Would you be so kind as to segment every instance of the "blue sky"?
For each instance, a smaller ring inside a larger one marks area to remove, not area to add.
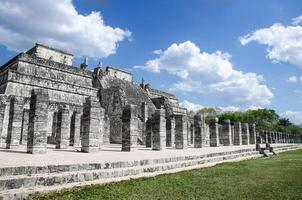
[[[262,107],[275,109],[280,115],[288,117],[297,124],[302,124],[302,16],[302,1],[265,0],[242,1],[236,0],[195,0],[190,1],[180,0],[151,1],[131,0],[90,0],[86,1],[78,0],[49,1],[45,0],[36,1],[0,0],[0,64],[4,63],[18,52],[31,47],[36,42],[41,42],[70,51],[76,55],[74,64],[79,66],[84,56],[90,57],[89,65],[92,70],[100,60],[104,66],[110,65],[133,71],[135,82],[140,82],[142,77],[155,88],[175,93],[183,106],[194,109],[202,107],[215,106],[233,110]]]

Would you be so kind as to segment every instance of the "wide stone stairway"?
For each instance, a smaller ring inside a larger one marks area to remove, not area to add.
[[[118,152],[103,151],[92,155],[96,157],[95,162],[92,160],[66,162],[66,164],[61,164],[60,157],[55,161],[52,161],[47,164],[22,165],[22,162],[16,163],[16,166],[0,167],[0,200],[15,199],[23,199],[32,194],[59,190],[76,186],[109,182],[141,177],[152,176],[165,173],[170,173],[209,166],[228,161],[234,161],[262,157],[261,152],[257,151],[254,145],[238,147],[226,147],[208,148],[207,152],[200,149],[174,150],[168,150],[159,152],[144,153],[144,149],[124,154],[118,154]],[[274,151],[279,152],[302,147],[300,145],[286,144],[274,146]],[[97,157],[103,154],[117,154],[125,157],[119,160],[119,157],[112,156],[111,160],[107,158],[108,161],[100,161]],[[50,154],[49,159],[54,159],[54,155]],[[64,152],[67,157],[69,152]],[[1,160],[1,152],[0,153],[0,162]],[[78,155],[83,156],[80,152]],[[47,154],[43,156],[47,157]],[[137,155],[144,154],[141,156]]]

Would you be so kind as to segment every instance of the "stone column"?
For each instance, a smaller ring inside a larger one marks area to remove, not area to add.
[[[95,152],[99,151],[100,147],[99,148],[100,143],[99,143],[101,135],[100,118],[100,117],[103,112],[101,110],[104,108],[101,108],[100,103],[97,97],[93,97],[91,96],[86,98],[86,101],[84,105],[82,120],[82,131],[81,151],[89,153],[91,152]]]
[[[9,112],[9,103],[7,103],[7,97],[4,95],[0,95],[0,147],[6,147],[7,130],[8,126]]]
[[[104,119],[104,128],[103,139],[103,143],[106,144],[110,144],[110,120],[109,116],[105,114]]]
[[[21,140],[21,144],[26,144],[27,142],[28,129],[29,121],[29,111],[28,109],[24,109],[23,116],[22,125]]]
[[[176,115],[175,118],[175,148],[178,149],[183,149],[187,148],[187,140],[186,119],[185,115]]]
[[[242,131],[241,122],[235,122],[234,125],[234,145],[242,145]]]
[[[137,146],[138,130],[137,108],[137,107],[138,106],[130,104],[132,105],[128,105],[123,109],[122,120],[123,123],[122,128],[122,151],[130,151]]]
[[[242,144],[244,145],[248,145],[249,143],[249,127],[248,123],[243,123],[242,126]]]
[[[282,136],[281,132],[278,132],[278,143],[282,143]]]
[[[146,123],[146,147],[152,147],[152,136],[153,138],[152,133],[152,119],[148,119]]]
[[[11,100],[10,107],[10,111],[8,129],[7,139],[6,144],[6,148],[9,149],[14,149],[19,147],[21,135],[22,120],[23,114],[23,105],[24,101],[22,97],[13,97]]]
[[[169,147],[175,148],[175,118],[174,116],[170,116],[166,121],[166,130],[167,128],[166,134],[167,132],[166,141],[166,146]]]
[[[81,146],[80,132],[81,130],[81,117],[82,113],[77,111],[77,112],[74,113],[74,145],[72,145],[76,148],[80,148]]]
[[[202,126],[202,147],[210,147],[210,136],[209,127],[204,121],[203,119]]]
[[[254,124],[249,124],[249,140],[250,144],[256,144],[256,125]]]
[[[256,133],[256,129],[255,124],[249,124],[249,144],[256,144],[257,143],[256,140],[256,136],[257,138]]]
[[[143,102],[141,106],[142,118],[143,123],[143,127],[142,142],[144,144],[146,144],[146,123],[148,119],[149,114],[148,116],[149,111],[148,108],[148,104],[145,102]]]
[[[219,136],[220,144],[223,144],[224,146],[228,146],[232,145],[231,140],[231,121],[229,120],[225,120],[222,126],[222,131]]]
[[[188,120],[187,123],[187,145],[190,146],[191,146],[191,132],[190,127],[191,129],[191,124]]]
[[[231,144],[234,144],[234,133],[235,129],[234,131],[234,125],[231,125]]]
[[[71,124],[71,114],[69,110],[65,108],[64,108],[60,110],[58,114],[58,129],[56,137],[56,149],[67,149],[69,145],[70,128]]]
[[[270,131],[268,131],[268,143],[271,144],[272,142],[272,132]]]
[[[47,149],[47,134],[48,112],[48,106],[49,100],[48,91],[45,89],[33,89],[30,103],[29,118],[28,138],[27,139],[27,152],[30,153],[35,154],[39,154],[46,153]]]
[[[219,146],[219,131],[218,118],[217,118],[210,120],[209,126],[210,132],[210,145],[211,147],[215,147]]]
[[[194,118],[194,132],[195,130],[194,137],[194,148],[201,148],[202,146],[202,133],[203,129],[202,124],[202,119],[201,115],[195,115]]]
[[[190,130],[191,138],[191,145],[193,145],[194,146],[195,141],[194,143],[195,133],[194,124],[191,124]]]
[[[152,129],[153,135],[153,142],[152,149],[155,150],[161,150],[166,148],[166,124],[165,113],[165,109],[157,109],[154,114],[153,119]]]
[[[264,131],[264,142],[267,143],[268,143],[268,131]]]

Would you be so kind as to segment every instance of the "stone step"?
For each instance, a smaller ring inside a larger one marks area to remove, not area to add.
[[[274,155],[274,153],[269,151],[264,151],[263,155],[266,157],[269,157]]]
[[[81,186],[89,184],[99,184],[107,182],[112,182],[122,180],[128,180],[134,178],[153,176],[165,173],[171,173],[198,168],[210,166],[220,163],[237,161],[245,159],[255,158],[264,156],[254,149],[244,149],[235,151],[215,153],[211,153],[206,155],[182,156],[166,158],[150,159],[144,162],[140,160],[134,161],[130,161],[126,164],[127,161],[115,162],[120,164],[110,164],[105,168],[90,167],[101,163],[87,164],[84,168],[76,167],[72,168],[71,165],[65,165],[66,168],[62,167],[64,165],[59,165],[54,168],[43,167],[45,170],[47,168],[49,173],[43,173],[46,171],[39,169],[41,166],[31,166],[23,167],[24,169],[22,173],[13,168],[6,168],[6,170],[2,170],[2,176],[0,176],[0,200],[23,199],[34,193],[41,193],[61,190],[65,188],[70,188],[76,186]],[[281,151],[285,151],[297,148],[299,146],[289,146],[285,148],[277,148]],[[106,166],[105,162],[100,164]],[[69,171],[70,167],[74,170]],[[32,171],[28,170],[32,167]]]
[[[176,173],[181,171],[197,169],[198,168],[214,166],[215,165],[224,162],[234,162],[243,160],[248,159],[252,159],[263,156],[258,152],[253,155],[245,156],[232,159],[226,159],[222,161],[216,162],[209,162],[204,164],[186,167],[187,168],[179,168],[171,169],[164,171],[144,172],[146,173],[136,175],[132,175],[120,177],[100,179],[92,181],[79,182],[73,183],[69,183],[61,185],[57,185],[44,187],[39,187],[23,188],[7,190],[0,192],[0,200],[14,200],[18,199],[22,200],[33,194],[52,192],[79,186],[83,186],[95,184],[102,184],[112,182],[116,182],[125,180],[129,180],[144,177],[153,177],[162,174]]]
[[[4,176],[15,175],[25,175],[42,174],[49,173],[66,172],[90,170],[110,169],[117,168],[121,168],[141,166],[164,163],[180,161],[207,158],[219,156],[235,154],[247,152],[255,151],[255,149],[242,149],[240,150],[232,151],[215,153],[187,156],[181,156],[165,158],[151,159],[128,161],[105,162],[101,163],[84,163],[64,165],[57,165],[35,166],[26,166],[16,167],[0,168],[0,177]]]
[[[8,190],[13,189],[46,186],[60,185],[75,182],[92,181],[92,180],[133,175],[136,175],[144,173],[151,173],[159,171],[164,171],[179,168],[184,168],[192,166],[200,165],[208,163],[218,162],[226,160],[249,156],[258,156],[260,152],[254,151],[241,153],[213,157],[209,157],[198,159],[180,161],[142,166],[130,167],[111,169],[90,170],[84,171],[62,172],[52,173],[38,174],[34,174],[30,176],[25,175],[21,175],[5,176],[0,177],[0,190]]]

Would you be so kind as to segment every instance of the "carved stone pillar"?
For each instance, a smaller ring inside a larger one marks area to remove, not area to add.
[[[166,127],[165,110],[163,109],[157,109],[154,114],[153,119],[152,129],[153,135],[153,142],[152,149],[155,150],[161,150],[166,148]]]
[[[106,110],[102,109],[100,111],[99,122],[100,120],[100,136],[99,143],[99,147],[100,151],[102,149],[104,145],[104,141],[105,127],[105,111]]]
[[[195,141],[194,143],[195,133],[194,124],[191,124],[190,128],[191,138],[191,142],[190,140],[191,144],[192,145],[194,146]]]
[[[175,148],[175,118],[174,116],[170,116],[166,121],[166,130],[167,128],[166,135],[167,133],[166,140],[166,146],[169,147]]]
[[[137,146],[138,128],[137,109],[136,105],[132,105],[132,104],[126,106],[123,111],[122,118],[122,151],[130,151]]]
[[[44,89],[35,89],[32,91],[32,95],[30,103],[29,120],[28,138],[27,141],[27,152],[30,153],[35,154],[46,153],[47,147],[47,134],[48,112],[48,103],[49,98],[48,95],[48,91]]]
[[[11,149],[18,148],[20,143],[21,133],[22,121],[23,113],[23,109],[24,99],[21,97],[13,97],[11,100],[10,107],[10,111],[8,128],[8,132],[7,136],[6,147],[7,149]]]
[[[101,108],[99,101],[97,97],[92,97],[92,96],[87,98],[84,107],[82,119],[82,124],[83,128],[81,146],[82,144],[81,150],[84,152],[95,152],[99,151],[100,138],[101,136],[100,129],[101,131],[100,122],[100,115],[105,112],[100,111],[104,108]]]
[[[232,145],[231,140],[231,124],[230,120],[226,120],[226,122],[225,120],[222,126],[222,131],[221,131],[219,136],[220,144],[223,144],[224,146],[228,146]]]
[[[264,131],[265,144],[266,143],[268,143],[268,131]]]
[[[148,108],[148,104],[145,102],[143,102],[141,107],[142,117],[143,126],[142,129],[143,127],[142,134],[143,132],[142,137],[142,143],[145,144],[146,144],[146,123],[148,119],[148,115],[149,117],[148,112],[149,112]]]
[[[194,128],[195,132],[194,137],[194,148],[201,148],[202,146],[202,133],[203,129],[202,124],[202,119],[201,115],[195,115],[194,118]]]
[[[219,131],[218,118],[214,118],[216,119],[212,119],[209,124],[210,134],[210,145],[211,147],[215,147],[219,146]]]
[[[242,126],[242,145],[249,145],[249,124],[247,123],[243,123]]]
[[[242,131],[241,122],[235,122],[234,125],[234,145],[242,145]]]
[[[191,128],[191,124],[188,120],[187,123],[187,145],[190,146],[191,146],[191,130],[190,130]]]
[[[183,149],[187,148],[187,132],[186,119],[185,115],[175,115],[175,148],[178,149]]]
[[[80,132],[81,130],[81,117],[82,113],[80,112],[75,112],[74,115],[74,142],[73,146],[76,148],[80,148],[81,146]]]
[[[249,138],[250,144],[256,144],[256,125],[254,124],[249,124]]]
[[[6,147],[7,131],[8,127],[9,113],[10,108],[9,110],[10,105],[7,101],[7,97],[3,95],[0,95],[0,147]]]
[[[71,114],[69,110],[65,108],[62,108],[58,113],[58,129],[56,137],[56,148],[59,149],[67,149],[69,145],[70,130],[71,122]]]
[[[152,147],[152,136],[153,138],[152,133],[152,119],[148,119],[146,123],[146,147]]]
[[[21,140],[21,144],[26,144],[27,142],[28,129],[29,121],[29,109],[24,109],[23,115],[22,126]]]

